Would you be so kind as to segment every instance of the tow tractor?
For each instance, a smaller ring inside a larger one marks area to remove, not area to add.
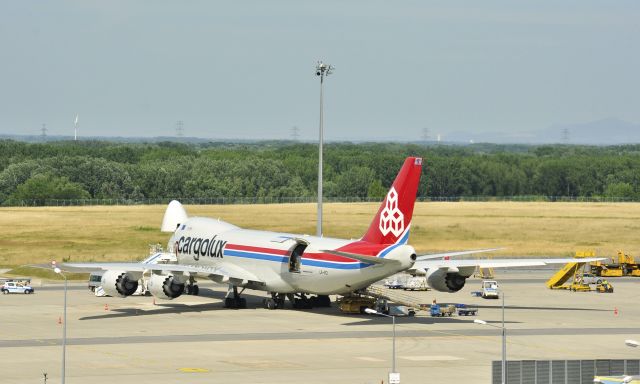
[[[481,297],[485,299],[499,299],[498,282],[494,280],[483,280],[482,283],[482,290]]]
[[[430,315],[433,317],[440,317],[449,316],[449,317],[455,314],[456,310],[456,309],[455,305],[440,306],[439,304],[432,304],[430,307]]]
[[[430,315],[433,317],[437,317],[452,316],[457,314],[459,316],[476,316],[478,312],[478,308],[475,306],[469,306],[465,304],[451,304],[444,306],[442,306],[436,303],[430,306]]]

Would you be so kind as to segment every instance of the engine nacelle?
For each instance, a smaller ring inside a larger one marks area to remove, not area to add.
[[[461,290],[464,286],[468,277],[469,276],[464,276],[457,272],[449,272],[445,269],[435,269],[427,271],[427,282],[429,286],[438,291],[451,293]]]
[[[185,287],[185,281],[181,281],[173,275],[165,275],[153,274],[148,283],[148,288],[152,295],[160,299],[170,300],[178,297],[183,294]]]
[[[101,284],[106,294],[115,297],[124,297],[132,295],[138,288],[140,276],[137,276],[129,272],[121,271],[113,271],[109,270],[102,275]]]

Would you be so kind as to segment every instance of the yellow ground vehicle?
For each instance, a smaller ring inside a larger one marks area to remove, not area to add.
[[[613,293],[613,286],[605,280],[602,284],[598,284],[596,287],[596,291],[600,293]]]
[[[566,264],[546,282],[547,287],[551,289],[566,289],[575,292],[583,292],[596,291],[602,293],[612,293],[613,289],[612,285],[606,281],[604,277],[590,273],[586,273],[587,265],[583,262],[572,262]],[[587,257],[594,257],[594,252],[576,252],[576,258]]]
[[[591,291],[591,289],[590,285],[583,282],[575,281],[568,286],[569,291],[586,292]]]
[[[566,264],[557,272],[545,283],[549,289],[570,289],[573,283],[565,284],[572,278],[574,283],[578,280],[577,275],[582,272],[582,271],[586,263],[576,262],[572,262]],[[576,254],[576,258],[583,257],[585,256]]]
[[[339,304],[339,308],[342,312],[349,313],[359,313],[364,314],[366,308],[374,308],[375,306],[376,299],[370,297],[360,296],[348,296],[341,299]]]
[[[616,258],[612,256],[611,263],[604,263],[600,261],[591,264],[591,269],[592,273],[598,276],[609,277],[632,276],[636,276],[640,277],[640,263],[637,263],[633,256],[627,255],[622,250],[618,251]]]

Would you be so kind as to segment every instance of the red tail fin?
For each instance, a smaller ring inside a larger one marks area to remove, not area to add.
[[[409,235],[409,228],[412,217],[415,202],[421,173],[422,163],[422,159],[415,157],[408,157],[405,161],[396,178],[385,199],[382,203],[368,230],[362,239],[364,241],[377,244],[393,244],[398,242],[406,243]]]

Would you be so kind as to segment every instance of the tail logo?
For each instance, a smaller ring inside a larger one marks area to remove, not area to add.
[[[392,187],[386,197],[385,207],[380,215],[379,228],[383,236],[385,236],[391,233],[396,237],[398,237],[403,233],[405,228],[404,223],[404,216],[398,207],[398,195],[394,187]]]

